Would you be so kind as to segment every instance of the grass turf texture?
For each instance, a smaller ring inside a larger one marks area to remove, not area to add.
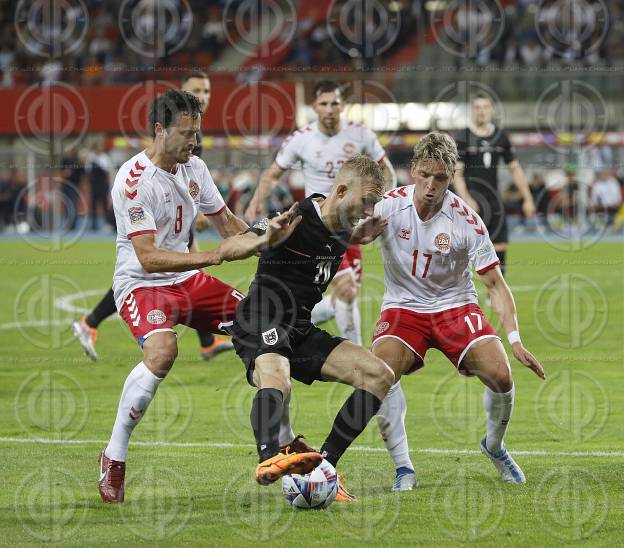
[[[480,382],[460,377],[439,352],[430,350],[424,370],[402,380],[408,403],[407,430],[421,488],[398,496],[389,492],[394,473],[373,421],[341,462],[339,468],[359,501],[351,504],[336,503],[324,511],[294,511],[283,501],[279,486],[264,488],[252,481],[256,455],[248,417],[253,390],[244,381],[244,369],[234,353],[222,354],[207,364],[199,359],[197,337],[190,329],[180,328],[180,353],[171,375],[162,385],[143,422],[136,428],[133,442],[161,442],[198,445],[130,446],[125,505],[103,505],[97,492],[97,456],[109,435],[125,375],[142,358],[124,323],[110,318],[99,328],[98,363],[89,362],[70,333],[69,322],[76,314],[57,308],[58,299],[89,291],[85,297],[64,299],[65,305],[91,308],[110,285],[114,256],[113,243],[84,241],[56,252],[41,251],[46,242],[0,242],[4,305],[1,310],[0,456],[2,460],[0,532],[3,543],[13,546],[54,540],[68,545],[215,544],[233,546],[269,541],[285,545],[325,545],[366,543],[370,545],[419,544],[543,545],[547,543],[613,546],[624,539],[624,389],[621,383],[623,359],[624,252],[621,244],[599,244],[575,253],[556,250],[544,242],[511,244],[507,279],[515,291],[523,340],[547,368],[546,383],[516,362],[512,362],[518,399],[506,441],[529,480],[523,487],[500,483],[491,464],[477,451],[484,429]],[[317,447],[322,442],[349,388],[320,382],[310,388],[294,382],[292,412],[295,430]],[[362,302],[364,340],[369,342],[383,291],[383,271],[378,247],[365,248]],[[219,266],[211,273],[245,291],[256,260]],[[13,442],[7,438],[44,438],[60,444]]]

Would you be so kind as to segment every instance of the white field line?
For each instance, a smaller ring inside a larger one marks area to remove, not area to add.
[[[77,299],[99,295],[103,295],[108,289],[90,289],[61,297],[55,300],[55,308],[73,315],[79,316],[91,310],[73,304]],[[50,319],[32,320],[21,322],[0,323],[0,330],[8,330],[32,327],[43,327],[69,325],[73,318],[69,317],[66,319]],[[516,292],[524,292],[533,291],[542,287],[538,285],[523,285],[521,286],[515,286],[511,289]],[[381,295],[377,296],[364,296],[359,299],[365,302],[370,301],[379,301],[381,304]],[[117,313],[114,318],[121,319]]]
[[[589,457],[624,458],[624,451],[555,451],[533,450],[512,450],[513,455],[541,457]],[[255,448],[255,444],[246,444],[211,442],[175,442],[153,441],[133,441],[129,445],[149,447],[178,447],[185,448],[189,447],[210,448]],[[20,443],[69,446],[74,445],[85,445],[104,446],[109,442],[102,440],[60,440],[41,438],[28,438],[0,437],[0,444]],[[418,454],[465,455],[481,455],[481,451],[468,449],[452,449],[416,448],[409,451]],[[348,450],[363,452],[385,452],[386,448],[357,446],[353,446]]]

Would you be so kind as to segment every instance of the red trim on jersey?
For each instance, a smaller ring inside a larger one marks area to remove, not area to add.
[[[215,216],[220,214],[225,210],[226,206],[227,205],[223,205],[223,207],[216,212],[210,213],[206,213],[203,215],[208,216]]]
[[[138,231],[130,233],[127,236],[128,239],[130,239],[135,236],[146,234],[153,234],[157,232],[156,230],[140,230],[142,231]]]
[[[384,153],[378,161],[377,159],[377,163],[381,163],[384,159],[385,157],[386,159],[386,154],[384,151]]]
[[[500,265],[500,261],[498,260],[497,260],[493,263],[485,267],[480,270],[477,270],[477,273],[481,275],[485,273],[499,265]]]

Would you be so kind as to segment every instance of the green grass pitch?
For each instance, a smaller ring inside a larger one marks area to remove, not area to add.
[[[619,243],[601,243],[568,252],[543,241],[511,244],[507,278],[516,296],[523,341],[545,365],[548,378],[544,383],[518,363],[512,363],[518,398],[506,443],[528,477],[526,486],[506,485],[497,480],[493,466],[477,451],[484,427],[480,383],[460,377],[439,352],[429,351],[426,368],[402,381],[408,401],[407,429],[420,488],[398,495],[389,492],[394,472],[373,421],[339,465],[358,501],[350,504],[334,504],[324,511],[293,511],[283,500],[279,486],[261,488],[252,480],[256,458],[248,416],[253,390],[244,382],[243,366],[232,352],[206,363],[199,359],[196,334],[180,328],[180,356],[134,436],[128,459],[126,504],[111,506],[99,502],[97,456],[109,435],[124,377],[142,357],[123,322],[112,317],[99,330],[97,364],[88,361],[71,335],[70,320],[94,304],[111,284],[115,245],[106,241],[66,243],[39,241],[4,241],[0,243],[3,306],[0,310],[0,458],[1,462],[0,527],[1,543],[14,546],[53,542],[65,545],[206,545],[237,546],[265,542],[282,546],[335,545],[442,545],[475,544],[490,546],[585,545],[612,546],[624,543],[624,275],[624,247]],[[292,416],[296,432],[305,434],[309,443],[319,446],[349,388],[319,382],[310,388],[294,382]],[[369,342],[383,290],[382,264],[377,246],[365,249],[362,301],[364,340]],[[211,273],[246,291],[256,259],[215,268]]]

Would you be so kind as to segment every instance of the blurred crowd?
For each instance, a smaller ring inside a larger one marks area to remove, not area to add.
[[[0,231],[11,232],[87,230],[106,233],[115,232],[115,223],[111,204],[110,191],[116,171],[127,155],[125,151],[107,150],[107,140],[101,139],[93,142],[90,147],[66,155],[58,168],[42,171],[30,187],[26,172],[14,169],[0,171]],[[568,165],[564,168],[540,170],[527,166],[527,172],[538,215],[536,220],[527,222],[522,218],[520,192],[512,185],[502,185],[501,197],[506,210],[516,221],[517,233],[533,232],[540,226],[547,230],[558,230],[563,226],[578,226],[583,216],[589,219],[589,224],[597,229],[609,228],[614,231],[624,230],[624,169],[603,168],[595,170]],[[255,167],[216,167],[208,160],[213,178],[230,209],[242,217],[259,179],[262,170]],[[267,210],[272,214],[283,211],[295,201],[304,198],[304,182],[300,171],[294,170],[289,172],[267,201]],[[408,166],[393,157],[399,185],[411,184]]]
[[[303,67],[377,66],[390,62],[418,65],[419,61],[415,39],[431,39],[431,31],[453,51],[454,62],[458,65],[472,64],[478,66],[514,64],[536,67],[554,63],[597,65],[624,59],[624,0],[537,0],[460,2],[457,9],[449,14],[447,2],[428,2],[424,0],[396,0],[386,3],[386,11],[353,9],[359,4],[343,0],[336,0],[327,7],[311,8],[297,20],[294,35],[289,38],[289,54],[280,64]],[[50,83],[61,81],[84,84],[137,82],[146,78],[177,79],[176,67],[209,67],[214,63],[218,66],[221,55],[253,27],[254,11],[244,6],[236,12],[236,7],[252,0],[83,0],[88,18],[77,1],[52,18],[42,11],[47,2],[32,4],[38,8],[30,12],[20,8],[31,6],[29,2],[0,3],[0,85],[7,86],[37,82]],[[408,50],[406,56],[392,57],[400,49]],[[229,13],[236,13],[236,17],[226,17],[226,4]]]

